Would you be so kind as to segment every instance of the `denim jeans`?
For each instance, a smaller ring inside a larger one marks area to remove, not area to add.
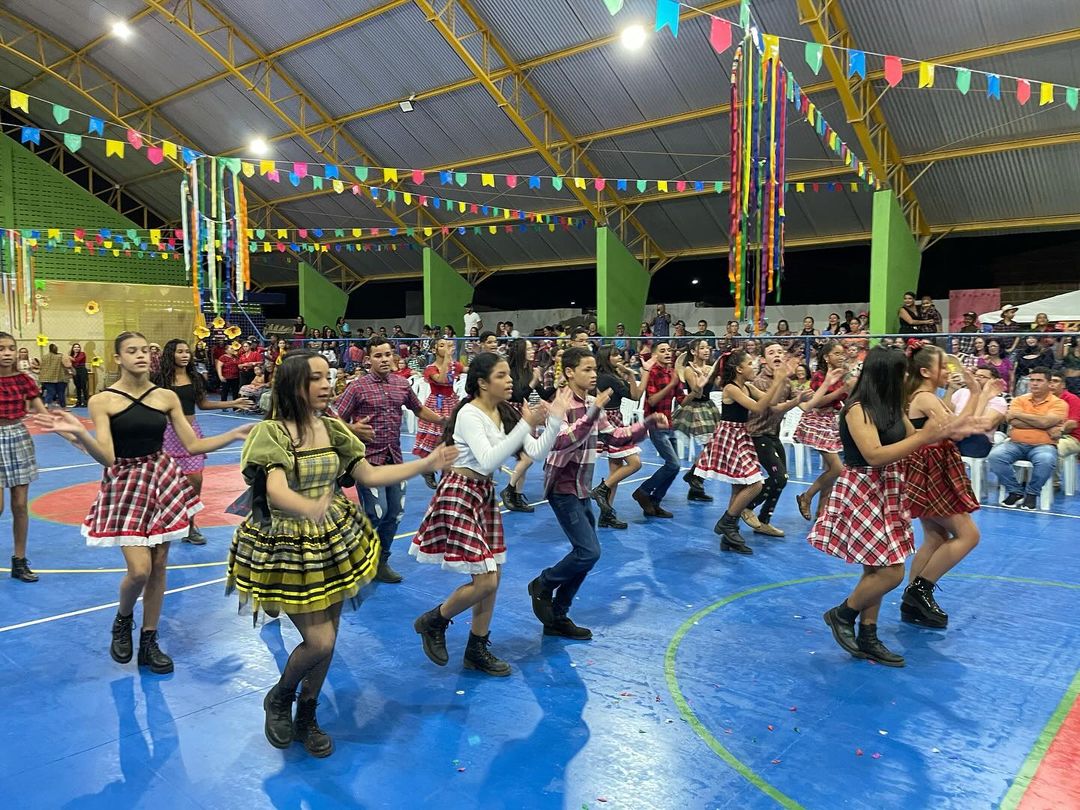
[[[566,617],[574,597],[589,572],[600,558],[601,550],[595,530],[595,522],[590,499],[581,499],[571,494],[552,494],[547,499],[559,523],[572,545],[571,551],[555,565],[542,571],[539,578],[542,589],[554,591],[554,613],[556,617]]]
[[[989,466],[1009,494],[1019,493],[1038,496],[1045,483],[1049,480],[1057,466],[1058,456],[1057,450],[1054,444],[1034,445],[1008,441],[994,447],[989,456]],[[1024,489],[1018,484],[1012,464],[1020,460],[1028,461],[1034,466]]]
[[[680,464],[675,448],[675,432],[670,429],[663,429],[651,428],[650,436],[655,448],[664,461],[664,465],[655,471],[638,489],[650,497],[655,504],[659,505],[677,476],[680,469]]]
[[[381,541],[381,560],[386,561],[390,555],[391,546],[398,529],[403,512],[406,483],[402,482],[388,487],[370,488],[357,485],[357,489],[362,501],[365,512]]]
[[[58,404],[61,408],[66,407],[67,391],[67,381],[61,381],[59,382],[46,382],[41,384],[43,394],[42,398],[45,405],[52,403]]]

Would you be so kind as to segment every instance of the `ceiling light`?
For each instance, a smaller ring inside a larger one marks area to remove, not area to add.
[[[411,94],[409,98],[398,103],[400,110],[404,113],[411,112],[414,108],[413,102],[416,98],[415,94]]]
[[[699,282],[699,280],[695,278],[696,279],[692,279],[691,284],[693,285],[697,285]]]
[[[248,144],[248,150],[251,155],[255,157],[260,157],[266,155],[269,151],[269,146],[265,139],[261,137],[256,137]]]
[[[573,306],[574,306],[576,302],[574,301],[570,301],[570,305]]]
[[[113,35],[122,40],[127,41],[133,36],[133,31],[129,25],[124,20],[117,20],[112,26],[111,30]]]
[[[621,34],[621,40],[622,44],[626,49],[634,51],[639,50],[644,46],[647,36],[645,29],[640,24],[633,24],[626,27]]]

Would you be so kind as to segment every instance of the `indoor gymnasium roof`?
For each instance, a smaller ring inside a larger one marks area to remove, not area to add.
[[[426,186],[401,185],[402,191],[451,196],[438,183],[437,169],[499,174],[701,180],[727,179],[730,49],[718,55],[709,45],[709,17],[684,6],[677,39],[665,29],[634,53],[621,46],[618,33],[634,20],[652,30],[656,0],[631,0],[613,17],[602,0],[291,0],[35,0],[0,5],[0,75],[8,86],[210,154],[256,158],[249,144],[261,136],[276,160],[344,167],[361,165],[427,170]],[[868,52],[866,83],[845,79],[845,60],[812,73],[801,42],[781,40],[781,57],[836,132],[867,165],[899,191],[914,228],[925,237],[1080,226],[1080,115],[1059,95],[1050,103],[1017,104],[1015,84],[1003,78],[1001,100],[990,100],[978,75],[964,95],[943,75],[933,88],[918,89],[914,70],[887,92],[877,53],[958,66],[1069,86],[1080,85],[1080,17],[1075,0],[968,0],[898,3],[834,0],[822,12],[820,0],[754,0],[751,11],[763,31],[797,40],[829,41]],[[707,186],[667,192],[563,187],[484,187],[478,174],[452,193],[456,200],[612,222],[654,268],[679,257],[725,254],[728,199]],[[786,211],[788,247],[866,242],[869,238],[871,194],[847,186],[857,179],[796,114],[787,127],[788,171],[791,181],[845,183],[842,191],[790,194]],[[365,196],[268,182],[257,174],[249,180],[253,220],[266,227],[353,228],[498,224],[502,218],[403,205],[377,205]],[[589,228],[476,236],[468,233],[428,239],[475,277],[504,270],[589,265],[596,249]],[[166,220],[179,220],[179,165],[106,159],[101,150],[83,150],[81,156]],[[421,255],[398,238],[396,251],[325,254],[321,269],[345,283],[420,275]],[[270,285],[292,280],[295,269],[258,268],[256,278]],[[702,10],[736,21],[737,2],[702,2]],[[55,126],[43,105],[30,105],[29,117],[44,128]],[[124,41],[110,31],[116,20],[126,20],[134,35]]]

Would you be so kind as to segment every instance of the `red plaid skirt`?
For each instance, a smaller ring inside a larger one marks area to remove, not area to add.
[[[877,567],[901,563],[915,551],[914,537],[904,495],[904,461],[899,461],[879,468],[846,466],[833,487],[824,510],[815,522],[808,536],[808,541],[813,547],[851,563]]]
[[[808,447],[824,452],[833,453],[839,453],[842,449],[839,433],[839,424],[838,411],[830,407],[807,410],[803,413],[793,434],[793,440]]]
[[[755,447],[747,432],[745,423],[721,420],[717,426],[695,466],[695,476],[714,479],[742,485],[751,484],[764,480]]]
[[[207,458],[206,454],[190,455],[179,439],[171,423],[166,426],[163,442],[163,451],[174,459],[184,474],[188,475],[202,472],[205,467]],[[198,420],[191,420],[190,424],[197,437],[204,438]]]
[[[417,434],[412,454],[422,458],[428,456],[440,443],[443,434],[444,426],[420,420],[418,423]],[[429,409],[448,419],[458,404],[459,400],[455,394],[445,395],[439,395],[432,393],[427,398],[424,404]]]
[[[99,492],[80,530],[90,546],[153,546],[181,538],[187,534],[191,518],[204,507],[175,460],[161,451],[153,455],[133,458],[121,458],[105,471]]]
[[[622,445],[615,447],[609,447],[604,440],[603,434],[598,434],[597,454],[605,456],[610,459],[621,459],[640,454],[641,450],[636,444]],[[614,428],[625,427],[625,420],[621,408],[605,409],[605,415],[609,424]]]
[[[905,473],[905,493],[912,517],[946,517],[957,514],[970,513],[979,509],[979,504],[974,494],[960,454],[955,444],[948,440],[941,443],[924,446],[908,457]]]
[[[506,549],[500,512],[496,503],[494,482],[490,480],[479,481],[451,471],[442,477],[408,552],[422,563],[440,564],[445,570],[469,574],[481,574],[497,571],[497,566],[505,563]]]

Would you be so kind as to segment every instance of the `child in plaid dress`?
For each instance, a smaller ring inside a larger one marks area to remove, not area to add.
[[[708,340],[696,339],[690,342],[685,353],[681,354],[676,364],[676,371],[688,391],[672,421],[673,429],[698,442],[704,447],[712,436],[721,419],[720,412],[711,397],[720,369],[721,358],[711,365],[712,345]],[[712,502],[713,498],[705,490],[695,468],[691,468],[682,478],[689,484],[688,501]]]
[[[608,474],[591,493],[601,511],[598,528],[627,529],[629,524],[619,519],[613,504],[616,498],[618,485],[641,470],[641,450],[635,443],[608,448],[601,434],[598,438],[597,452],[608,459]],[[621,354],[615,346],[604,346],[597,352],[597,391],[610,389],[612,394],[605,407],[605,415],[609,423],[616,428],[626,426],[621,406],[624,399],[640,402],[646,387],[626,365]]]
[[[444,632],[454,617],[469,609],[473,610],[469,639],[464,656],[464,667],[495,676],[509,676],[510,666],[489,652],[489,631],[506,548],[492,477],[504,461],[523,447],[529,458],[540,459],[547,454],[559,433],[565,406],[560,401],[534,409],[525,404],[520,414],[509,405],[513,384],[509,364],[495,353],[481,353],[471,361],[466,382],[467,399],[453,412],[446,431],[459,453],[456,464],[440,482],[408,552],[420,562],[439,565],[445,570],[468,575],[471,580],[457,588],[448,598],[416,619],[413,627],[421,637],[424,652],[433,663],[444,667],[449,661]],[[533,434],[547,417],[547,427],[538,440]]]
[[[948,624],[948,615],[936,602],[933,591],[939,579],[969,554],[979,542],[980,533],[970,514],[979,508],[959,451],[954,441],[947,439],[937,443],[925,445],[908,457],[905,475],[907,497],[912,517],[919,517],[923,530],[923,542],[913,557],[909,579],[901,604],[902,621],[943,629]],[[931,417],[946,418],[953,414],[949,406],[935,395],[937,388],[946,388],[950,371],[943,350],[931,344],[927,344],[913,351],[909,362],[907,415],[916,428],[922,428]],[[971,371],[965,367],[961,371],[970,394],[961,416],[982,417],[991,398],[1000,394],[1004,386],[998,381],[981,389]]]
[[[837,375],[842,376],[846,368],[847,356],[843,345],[838,341],[827,341],[819,348],[817,369],[811,378],[810,389],[823,394],[800,406],[804,411],[793,435],[794,441],[819,451],[823,462],[823,471],[806,492],[796,496],[799,510],[804,519],[812,520],[813,497],[820,493],[818,515],[828,497],[829,491],[843,469],[839,456],[841,448],[838,431],[838,415],[855,382],[855,375],[849,375],[846,382],[841,382]],[[826,379],[834,372],[833,376],[826,385]]]
[[[204,410],[211,410],[233,408],[245,411],[253,409],[254,405],[247,397],[225,402],[210,400],[207,394],[205,378],[194,368],[191,349],[186,340],[172,339],[166,343],[162,355],[159,369],[153,376],[153,381],[156,385],[173,391],[179,398],[184,415],[198,438],[203,438],[202,430],[195,416],[197,406]],[[197,496],[201,495],[206,454],[189,454],[170,424],[166,429],[163,446],[164,451],[176,461]],[[198,528],[192,515],[187,533],[182,542],[205,546],[206,540]]]
[[[28,519],[28,485],[38,477],[35,450],[32,438],[22,420],[30,410],[39,415],[47,413],[38,384],[28,375],[18,370],[15,337],[0,331],[0,512],[3,508],[3,489],[10,489],[13,539],[13,555],[11,559],[11,577],[29,583],[38,581],[38,577],[30,568],[26,558]]]
[[[441,339],[435,342],[435,357],[433,362],[424,369],[423,376],[430,386],[430,392],[424,403],[425,407],[437,414],[445,420],[452,414],[458,404],[458,398],[454,389],[455,382],[463,372],[463,364],[453,359],[454,347],[452,341]],[[412,455],[423,458],[430,454],[442,439],[445,423],[434,423],[419,419],[417,433]],[[426,473],[423,478],[431,489],[436,489],[436,481],[433,473]]]
[[[120,585],[118,611],[113,624],[110,654],[120,664],[132,660],[133,609],[139,596],[143,595],[143,622],[137,662],[159,675],[173,672],[173,661],[157,645],[157,629],[166,583],[169,542],[187,535],[190,518],[203,507],[175,460],[161,450],[167,425],[171,424],[189,454],[207,453],[244,438],[253,426],[248,424],[214,437],[198,438],[184,415],[176,393],[150,383],[150,347],[144,335],[125,331],[114,340],[114,358],[121,371],[118,382],[89,399],[89,411],[96,433],[91,435],[76,416],[59,410],[37,418],[43,428],[70,436],[106,468],[100,489],[81,530],[90,546],[121,547],[128,570]]]
[[[839,430],[845,457],[845,466],[807,537],[811,546],[848,562],[862,565],[862,575],[852,593],[840,604],[823,615],[837,643],[852,656],[896,667],[905,666],[904,658],[888,649],[877,637],[877,622],[882,598],[904,580],[904,560],[915,551],[909,511],[904,500],[904,459],[923,445],[943,439],[954,426],[944,421],[935,421],[917,432],[904,414],[906,358],[902,351],[878,346],[868,353],[858,384],[840,418]],[[861,621],[857,636],[855,630],[856,617]]]
[[[719,378],[723,397],[720,421],[694,467],[698,477],[717,479],[731,483],[732,491],[727,509],[714,528],[714,532],[722,536],[721,549],[742,554],[753,554],[738,530],[738,522],[743,511],[760,492],[764,480],[754,444],[746,430],[749,413],[761,414],[777,402],[785,381],[797,365],[797,360],[790,360],[780,373],[775,374],[771,387],[763,392],[749,382],[756,374],[754,359],[745,351],[737,350],[720,359],[721,370]]]

